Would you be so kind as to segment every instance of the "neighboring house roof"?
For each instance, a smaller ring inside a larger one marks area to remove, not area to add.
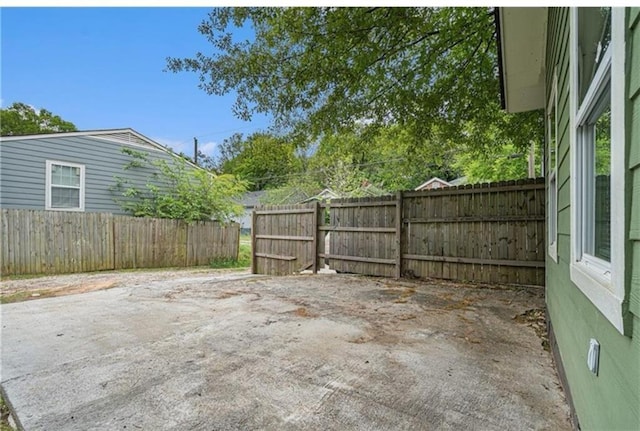
[[[431,184],[435,183],[439,183],[441,187],[448,187],[452,185],[452,184],[448,182],[437,177],[434,177],[419,186],[415,188],[415,191],[419,191],[421,190],[428,189]]]
[[[321,201],[326,200],[356,197],[370,197],[383,195],[388,193],[386,191],[370,183],[366,182],[362,184],[362,186],[351,194],[341,194],[329,188],[325,188],[317,194],[308,198],[301,202],[302,203],[318,200]]]
[[[337,193],[332,190],[328,188],[326,188],[317,194],[302,201],[301,203],[304,203],[317,200],[320,201],[326,200],[337,199],[340,197]]]
[[[373,184],[367,182],[366,184],[362,186],[361,190],[366,197],[371,197],[385,195],[389,193],[389,192]]]
[[[177,158],[184,159],[169,148],[141,134],[130,128],[124,128],[122,129],[113,129],[93,130],[70,132],[24,135],[20,135],[4,136],[0,137],[0,141],[32,140],[39,139],[55,138],[78,137],[78,136],[95,138],[135,146],[154,149],[167,153]],[[185,158],[186,162],[194,167],[201,168]]]
[[[304,190],[290,188],[285,190],[290,192],[286,195],[283,193],[278,199],[270,196],[269,203],[278,205],[289,204],[297,204],[315,201],[325,201],[333,199],[348,198],[358,196],[363,197],[378,196],[387,194],[387,192],[367,182],[362,184],[360,188],[356,190],[353,194],[342,194],[329,188],[326,188],[313,195]]]
[[[282,199],[280,203],[278,204],[296,204],[301,203],[308,199],[309,199],[309,195],[304,191],[300,190],[293,190],[289,195]]]
[[[448,182],[452,185],[450,186],[456,186],[463,185],[467,184],[468,180],[469,179],[465,176],[462,176]]]
[[[508,7],[496,9],[496,25],[498,32],[499,70],[503,108],[512,113],[528,111],[543,108],[545,104],[545,59],[547,23],[547,7]]]

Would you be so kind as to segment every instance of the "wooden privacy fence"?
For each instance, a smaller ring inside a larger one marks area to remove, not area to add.
[[[107,213],[88,213],[3,209],[0,214],[1,245],[0,251],[2,275],[37,274],[52,274],[133,268],[176,267],[206,265],[216,258],[238,258],[239,226],[236,222],[226,226],[213,221],[188,223],[179,220],[144,218],[114,215]]]
[[[333,200],[330,204],[311,204],[283,207],[258,207],[254,214],[254,273],[285,274],[307,269],[316,270],[327,258],[330,268],[343,272],[390,277],[427,277],[470,281],[544,285],[545,238],[544,179],[536,179],[452,187],[425,191],[400,192],[393,196]],[[329,222],[325,223],[325,210],[329,210]],[[288,264],[277,264],[278,259],[286,260]],[[325,234],[330,237],[326,251]]]
[[[316,272],[318,268],[318,235],[317,231],[319,208],[317,203],[310,204],[270,206],[259,206],[252,212],[252,272],[261,274],[280,275],[311,269]]]

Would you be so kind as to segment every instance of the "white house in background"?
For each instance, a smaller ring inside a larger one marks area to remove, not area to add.
[[[245,233],[250,231],[252,227],[252,213],[255,207],[260,204],[260,200],[266,195],[266,191],[254,191],[245,193],[241,198],[238,203],[244,207],[244,213],[239,217],[234,220],[239,223],[241,228],[241,232]]]
[[[332,200],[333,199],[339,199],[340,197],[337,193],[332,190],[328,188],[326,188],[317,194],[302,201],[301,203],[305,203],[315,201],[319,201],[323,202]]]
[[[437,177],[434,177],[419,186],[415,188],[415,191],[419,191],[437,189],[445,187],[449,187],[454,185],[450,183]]]

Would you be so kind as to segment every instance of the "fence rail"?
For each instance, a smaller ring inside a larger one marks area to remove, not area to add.
[[[393,196],[333,200],[330,204],[321,205],[317,203],[284,207],[260,207],[255,211],[253,237],[259,245],[257,265],[252,269],[257,273],[284,274],[309,268],[317,269],[319,259],[327,259],[331,268],[343,272],[399,278],[403,276],[413,277],[540,285],[544,284],[545,238],[545,208],[544,179],[536,179],[454,187],[425,191],[400,192]],[[316,245],[294,247],[291,242],[302,239]],[[329,221],[325,220],[323,209],[329,210]],[[290,264],[273,262],[284,257]],[[330,239],[324,244],[327,233]]]
[[[235,223],[226,226],[216,222],[196,222],[189,224],[178,220],[143,218],[115,215],[108,213],[81,213],[11,209],[2,209],[0,213],[0,269],[2,275],[53,274],[134,268],[177,267],[205,265],[215,258],[237,258],[239,242],[239,225]]]
[[[317,270],[317,228],[318,207],[316,202],[311,204],[272,206],[259,206],[253,211],[252,232],[252,273],[275,275],[282,275],[309,269]]]

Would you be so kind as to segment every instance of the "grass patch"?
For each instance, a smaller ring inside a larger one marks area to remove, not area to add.
[[[44,290],[31,291],[27,290],[4,295],[0,295],[0,304],[5,304],[25,301],[33,299],[45,298],[46,297],[53,296],[51,292]]]
[[[14,428],[11,427],[9,423],[9,409],[0,393],[0,431],[14,431]]]
[[[240,243],[239,248],[238,259],[225,258],[221,258],[212,260],[210,264],[211,268],[217,269],[228,268],[247,268],[251,266],[251,246],[247,244]]]
[[[7,281],[18,280],[29,279],[40,278],[52,275],[50,274],[19,274],[17,275],[4,275],[0,276],[0,281]]]

